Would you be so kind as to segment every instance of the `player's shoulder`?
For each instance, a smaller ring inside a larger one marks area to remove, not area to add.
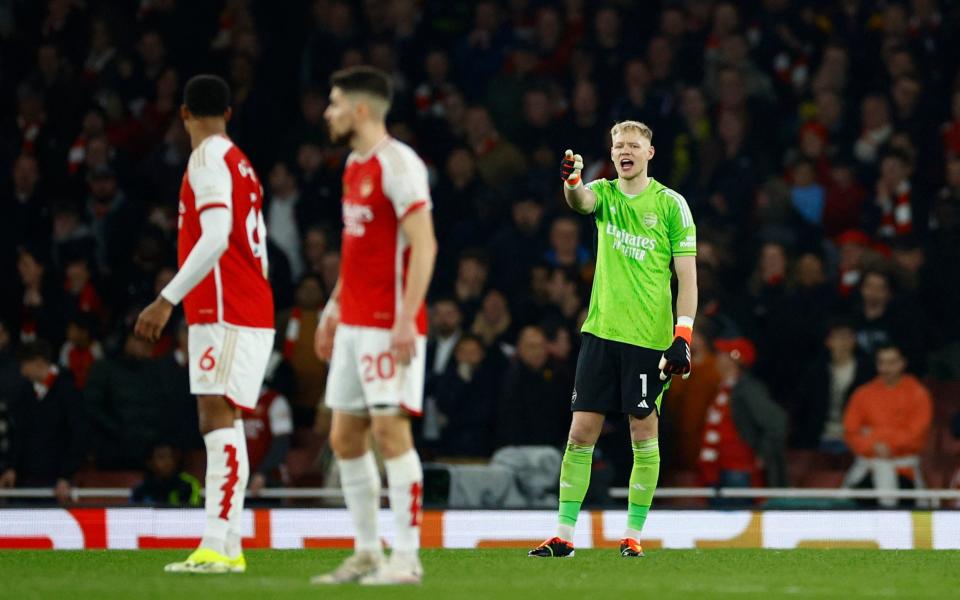
[[[584,186],[588,189],[595,192],[607,192],[615,189],[615,180],[599,178],[589,182]]]
[[[236,147],[231,140],[225,136],[219,135],[212,135],[203,140],[192,152],[188,164],[188,169],[193,170],[205,168],[211,168],[226,164],[228,153]]]
[[[415,150],[405,143],[394,138],[389,138],[376,150],[376,155],[383,169],[394,175],[402,176],[426,171],[426,166]]]
[[[657,187],[653,191],[659,202],[665,203],[668,207],[676,207],[679,211],[685,215],[689,215],[690,211],[686,200],[683,195],[669,187],[654,180],[651,183]]]

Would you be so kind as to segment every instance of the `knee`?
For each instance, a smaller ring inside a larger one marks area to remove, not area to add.
[[[412,441],[405,433],[402,427],[390,420],[384,421],[379,421],[375,420],[373,427],[373,436],[378,448],[385,459],[391,459],[399,456],[408,450],[412,447]]]
[[[233,422],[235,418],[235,409],[227,402],[225,398],[217,396],[198,397],[198,420],[201,433],[205,435],[215,430],[220,429],[233,427]]]
[[[658,423],[656,418],[652,415],[644,419],[639,419],[631,418],[630,426],[631,432],[631,437],[633,441],[641,441],[658,437]]]
[[[334,427],[330,435],[330,444],[335,456],[341,459],[351,459],[360,457],[365,451],[365,445],[360,437],[349,432],[341,428]]]
[[[602,427],[602,421],[599,427],[594,427],[589,424],[579,423],[575,421],[571,426],[568,437],[570,443],[580,446],[590,446],[595,444],[599,437],[600,431]]]

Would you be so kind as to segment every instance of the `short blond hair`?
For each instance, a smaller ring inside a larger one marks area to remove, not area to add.
[[[611,138],[612,138],[619,134],[629,130],[638,131],[641,135],[645,137],[652,143],[653,133],[649,126],[639,121],[625,120],[614,124],[610,131]]]

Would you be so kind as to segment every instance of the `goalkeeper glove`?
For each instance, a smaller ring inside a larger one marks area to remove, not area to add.
[[[659,363],[660,375],[660,380],[665,381],[673,375],[681,375],[683,379],[688,379],[692,370],[690,345],[692,337],[692,319],[685,317],[680,317],[675,328],[675,338],[672,344],[663,354]]]
[[[572,189],[578,186],[581,182],[581,172],[583,168],[583,160],[581,155],[572,153],[574,152],[568,149],[565,153],[564,157],[561,163],[561,177],[568,188]]]

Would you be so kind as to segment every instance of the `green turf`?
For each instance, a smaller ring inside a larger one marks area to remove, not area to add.
[[[185,558],[181,551],[0,551],[0,598],[20,599],[39,598],[172,598],[177,600],[255,598],[262,600],[277,598],[403,598],[538,599],[591,600],[595,598],[699,598],[953,598],[960,587],[960,552],[936,551],[806,550],[665,550],[650,552],[646,559],[621,559],[614,550],[583,550],[572,559],[532,559],[515,550],[430,550],[424,552],[425,582],[418,588],[367,589],[356,585],[320,588],[308,585],[309,576],[332,568],[347,554],[342,551],[248,551],[249,571],[244,575],[199,576],[166,574],[161,571],[164,562]]]

